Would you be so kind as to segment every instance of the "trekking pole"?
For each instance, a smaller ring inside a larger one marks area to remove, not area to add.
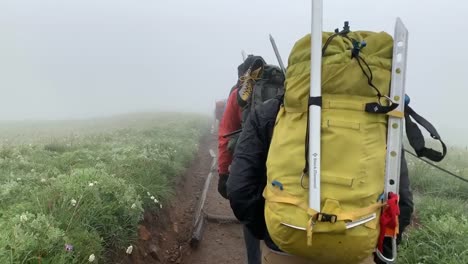
[[[273,49],[278,61],[280,67],[283,72],[284,76],[286,76],[286,70],[283,63],[282,59],[280,55],[274,39],[271,34],[269,36],[271,44],[272,44]]]
[[[243,51],[242,49],[241,54],[244,62],[246,60],[247,56],[244,50]]]
[[[234,135],[238,134],[242,132],[242,129],[237,129],[239,130],[236,130],[227,134],[226,134],[221,137],[225,138],[230,137]]]
[[[468,179],[467,179],[452,172],[448,170],[434,164],[418,156],[412,152],[406,149],[404,149],[405,152],[420,160],[433,167],[454,177],[462,181],[467,182],[468,182]]]
[[[316,103],[309,106],[309,130],[308,141],[309,185],[309,207],[317,212],[320,212],[321,176],[320,170],[321,160],[321,103]],[[323,5],[323,0],[312,0],[311,38],[311,58],[310,81],[310,99],[321,102],[321,88],[322,40]]]

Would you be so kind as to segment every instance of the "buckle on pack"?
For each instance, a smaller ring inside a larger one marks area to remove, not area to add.
[[[324,222],[336,223],[337,219],[337,215],[332,214],[318,213],[317,216],[317,221]]]

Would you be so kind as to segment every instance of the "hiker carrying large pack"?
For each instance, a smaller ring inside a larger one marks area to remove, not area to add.
[[[384,205],[381,200],[384,187],[388,115],[404,116],[393,111],[392,107],[384,102],[389,93],[392,68],[393,38],[385,33],[361,32],[350,32],[345,35],[323,33],[322,88],[321,106],[322,110],[322,147],[321,212],[315,212],[308,207],[308,177],[304,173],[307,167],[308,105],[312,103],[309,99],[310,75],[310,34],[298,41],[290,54],[283,100],[273,100],[261,106],[249,116],[237,144],[228,185],[228,194],[234,214],[258,237],[264,239],[269,249],[291,256],[290,263],[349,263],[359,263],[373,254],[380,235],[379,219]],[[435,139],[441,140],[434,127],[407,106],[405,110],[405,118],[408,138],[418,154],[439,162],[445,155],[445,145],[442,153],[426,148],[421,133],[410,117],[425,127]],[[408,224],[413,210],[412,196],[409,187],[406,163],[402,154],[399,200],[399,225],[400,235]],[[360,219],[369,219],[361,224]]]
[[[226,182],[229,177],[229,169],[232,159],[232,154],[236,144],[228,137],[223,136],[237,130],[241,129],[243,121],[246,116],[247,109],[255,102],[250,99],[252,94],[255,100],[266,100],[272,92],[271,89],[266,89],[271,87],[270,83],[276,76],[272,70],[267,70],[263,78],[260,72],[254,73],[257,80],[259,80],[259,84],[264,83],[259,89],[255,90],[250,89],[248,78],[255,76],[249,71],[252,65],[266,65],[262,57],[250,55],[238,68],[238,75],[239,79],[235,87],[232,88],[227,102],[226,109],[221,121],[218,136],[218,171],[219,175],[218,184],[218,192],[225,198],[227,198],[226,191]],[[259,264],[261,261],[260,244],[259,240],[252,236],[251,232],[244,227],[244,238],[246,246],[248,264]],[[278,81],[282,84],[285,79]],[[245,99],[242,103],[242,98]]]
[[[262,66],[264,63],[264,59],[258,56],[249,55],[243,63],[238,66],[238,81],[230,90],[224,112],[220,122],[218,136],[218,175],[219,173],[218,189],[219,193],[225,198],[227,198],[225,191],[225,183],[229,175],[229,167],[231,164],[233,151],[229,148],[231,139],[231,137],[227,137],[225,136],[242,128],[242,109],[238,102],[238,92],[243,82],[244,77],[252,64],[256,61],[261,61]]]

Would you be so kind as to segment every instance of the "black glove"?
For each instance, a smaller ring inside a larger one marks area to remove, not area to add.
[[[229,177],[229,174],[221,174],[219,175],[218,184],[218,191],[223,198],[228,199],[227,194],[227,189],[226,184]]]

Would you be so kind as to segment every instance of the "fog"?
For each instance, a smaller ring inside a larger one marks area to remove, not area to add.
[[[0,120],[63,119],[92,117],[139,111],[184,111],[210,113],[214,106],[214,100],[225,98],[236,79],[236,69],[241,60],[241,50],[263,56],[267,62],[277,64],[267,36],[273,33],[285,64],[293,43],[310,31],[310,0],[239,0],[235,1],[203,0],[14,0],[0,0]],[[468,24],[465,18],[468,13],[468,4],[459,0],[431,1],[409,1],[399,0],[363,1],[325,0],[324,30],[332,31],[349,19],[352,30],[386,31],[392,34],[395,17],[401,17],[410,31],[407,82],[407,92],[411,97],[414,108],[433,122],[450,143],[467,142],[468,127],[465,117],[468,111],[464,106],[468,96],[467,64],[468,54],[464,46],[468,41],[466,31]]]

